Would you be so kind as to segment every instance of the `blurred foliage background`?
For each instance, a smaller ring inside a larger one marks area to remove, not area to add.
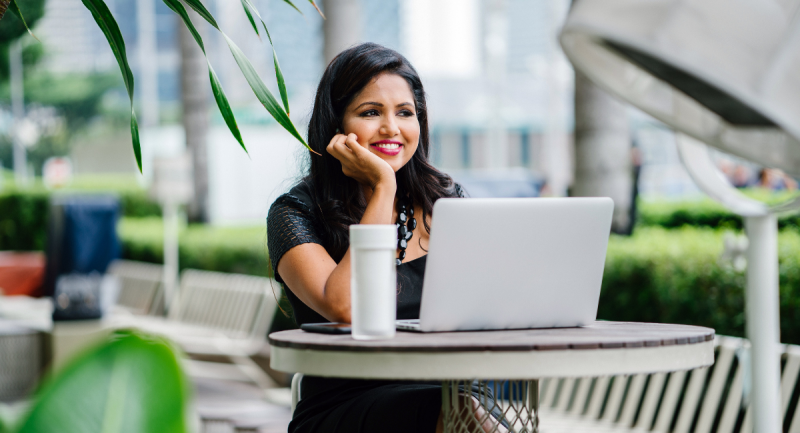
[[[641,201],[636,230],[631,237],[612,235],[609,244],[598,315],[599,319],[693,324],[712,327],[722,335],[744,336],[744,300],[745,272],[724,257],[724,237],[742,234],[740,219],[709,199],[697,201]],[[268,261],[265,225],[246,227],[219,227],[190,223],[182,228],[180,236],[180,267],[268,276],[272,274]],[[121,199],[124,214],[118,229],[123,247],[123,256],[128,259],[159,263],[163,260],[163,229],[159,208],[131,177],[86,176],[75,180],[63,193],[113,190]],[[0,209],[9,210],[0,214],[0,250],[39,250],[43,248],[46,231],[46,211],[50,193],[41,186],[23,192],[9,189],[0,192]],[[795,215],[781,217],[779,239],[781,311],[782,342],[800,344],[800,275],[800,218]],[[784,195],[775,195],[768,200],[786,199]],[[750,195],[763,196],[764,192],[753,190]]]
[[[22,60],[24,71],[24,93],[27,116],[37,127],[38,136],[35,144],[27,149],[28,162],[34,170],[34,175],[40,176],[44,161],[50,157],[69,155],[77,139],[86,135],[90,128],[99,129],[126,124],[129,120],[125,111],[119,110],[114,102],[114,90],[123,91],[123,84],[118,72],[54,74],[38,65],[47,58],[48,45],[27,36],[20,39],[22,46]],[[9,50],[12,42],[28,32],[14,13],[7,13],[0,22],[0,103],[10,104],[10,77]],[[19,4],[29,25],[32,29],[45,12],[45,0],[26,0]],[[10,134],[0,134],[0,165],[7,168],[13,165],[13,147]]]

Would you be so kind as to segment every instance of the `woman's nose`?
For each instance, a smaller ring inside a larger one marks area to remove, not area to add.
[[[394,118],[390,116],[383,122],[379,131],[382,135],[393,136],[397,135],[399,132],[399,128]]]

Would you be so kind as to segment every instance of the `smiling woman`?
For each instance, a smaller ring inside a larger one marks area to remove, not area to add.
[[[417,73],[402,55],[376,44],[362,44],[340,53],[328,66],[319,85],[309,126],[308,144],[322,156],[312,156],[309,172],[302,181],[272,204],[268,218],[268,239],[271,263],[293,307],[295,321],[299,324],[329,321],[350,322],[350,257],[348,227],[352,224],[398,224],[397,280],[397,319],[419,318],[422,285],[434,202],[441,197],[463,197],[461,189],[450,177],[434,168],[428,161],[430,143],[424,89]],[[305,376],[302,383],[301,395],[289,431],[297,432],[435,431],[442,428],[441,411],[441,383],[347,380]],[[476,398],[472,403],[478,416],[486,414]]]
[[[350,104],[346,110],[343,122],[344,134],[354,134],[359,145],[367,148],[389,164],[395,173],[406,164],[417,150],[420,132],[420,127],[410,85],[400,76],[384,72],[373,79]]]

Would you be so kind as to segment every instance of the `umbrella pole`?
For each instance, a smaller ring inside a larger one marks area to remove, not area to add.
[[[749,242],[747,254],[746,321],[746,331],[751,344],[752,392],[751,396],[753,421],[753,432],[780,433],[782,429],[780,407],[780,356],[778,260],[777,237],[778,230],[776,217],[772,215],[745,217],[745,226]]]

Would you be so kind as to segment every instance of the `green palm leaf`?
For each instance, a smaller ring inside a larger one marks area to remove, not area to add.
[[[317,11],[323,19],[326,19],[325,16],[317,5],[314,0],[308,0]],[[286,1],[288,0],[284,0]]]
[[[119,65],[131,104],[131,133],[134,153],[140,173],[142,172],[142,161],[138,127],[133,103],[134,89],[134,78],[128,63],[125,47],[125,43],[118,26],[112,14],[103,0],[82,0],[83,4],[92,14],[95,20],[105,36],[111,47],[115,57]]]
[[[287,115],[290,115],[290,110],[288,98],[288,94],[286,89],[284,77],[278,61],[276,51],[271,36],[263,19],[253,3],[249,0],[241,0],[243,6],[248,17],[251,21],[258,35],[257,27],[254,22],[250,10],[252,10],[256,14],[264,29],[272,49],[273,58],[276,76],[276,79],[283,104]]]
[[[33,33],[28,26],[17,4],[16,0],[11,0],[9,6],[11,10],[20,20],[31,36],[38,41],[39,40]],[[2,14],[0,14],[0,18],[2,18]]]
[[[211,14],[199,0],[185,0],[183,1],[196,12],[204,19],[216,29],[219,31],[221,31],[216,21]]]
[[[326,18],[314,0],[308,0],[317,11],[324,20]],[[284,2],[288,4],[302,15],[304,15],[300,9],[290,0],[284,0]]]
[[[231,132],[245,152],[249,154],[244,143],[235,118],[227,98],[224,92],[220,81],[209,61],[206,53],[203,41],[201,36],[192,22],[186,10],[179,0],[163,0],[166,5],[182,18],[184,23],[203,52],[207,62],[212,92],[223,119]]]
[[[221,32],[228,45],[233,56],[251,88],[256,96],[272,117],[292,135],[296,138],[310,151],[315,153],[305,141],[277,100],[258,75],[251,63],[239,48],[225,33]]]
[[[293,8],[302,15],[304,15],[300,9],[290,0],[284,0],[284,2],[291,6]]]
[[[305,141],[289,117],[289,106],[284,77],[279,64],[267,27],[255,8],[249,0],[242,0],[248,18],[256,33],[260,36],[255,20],[250,11],[254,11],[261,21],[273,50],[273,59],[276,71],[276,77],[283,104],[283,108],[257,74],[251,63],[237,46],[222,32],[213,16],[205,7],[200,0],[182,0],[222,34],[239,67],[258,99],[276,121],[310,151],[314,152]],[[140,140],[133,100],[134,90],[134,78],[127,60],[124,40],[113,16],[103,0],[82,0],[83,4],[92,14],[111,47],[120,68],[131,103],[131,133],[134,153],[139,171],[142,172],[142,161]],[[229,129],[243,149],[247,152],[231,108],[217,75],[206,57],[209,68],[209,76],[214,98]],[[170,8],[180,16],[205,54],[204,45],[202,39],[186,13],[185,7],[178,0],[163,0]],[[11,0],[10,6],[21,16],[15,0]],[[314,0],[308,0],[318,11],[322,15]],[[289,0],[283,0],[296,9],[295,5]]]
[[[219,31],[225,40],[236,62],[257,98],[277,122],[293,136],[299,140],[308,150],[315,153],[306,142],[298,131],[285,110],[277,101],[272,93],[260,78],[249,60],[234,42],[223,32],[222,32],[211,14],[205,7],[200,0],[184,0],[185,3],[194,10],[210,24]]]
[[[247,17],[256,34],[258,35],[259,39],[261,39],[260,36],[257,24],[256,24],[254,19],[251,13],[249,8],[247,7],[246,0],[241,0]]]

